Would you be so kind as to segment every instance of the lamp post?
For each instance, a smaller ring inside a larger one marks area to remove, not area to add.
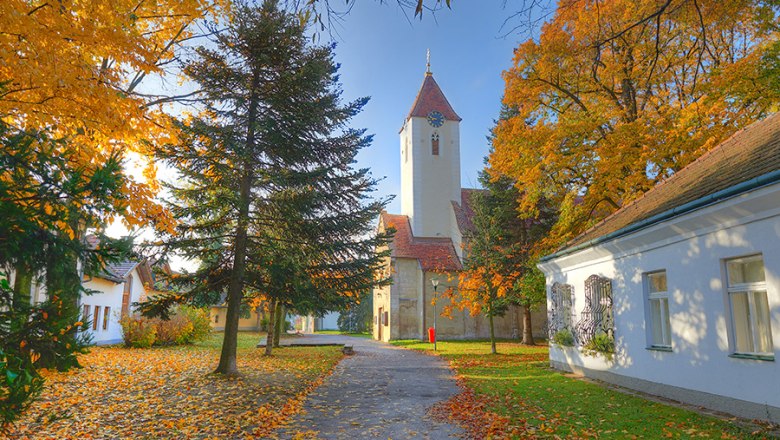
[[[436,310],[437,292],[437,288],[439,283],[439,279],[433,278],[431,280],[434,289],[433,306],[433,331],[434,339],[433,337],[434,347],[434,351],[437,351],[437,340],[438,338],[436,332],[436,325],[437,315]]]

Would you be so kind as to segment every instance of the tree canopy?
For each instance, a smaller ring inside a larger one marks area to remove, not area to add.
[[[556,242],[567,239],[637,197],[739,129],[776,108],[778,98],[759,62],[778,37],[775,6],[771,2],[753,1],[607,2],[561,0],[553,18],[542,26],[538,41],[528,40],[516,48],[512,67],[504,73],[506,84],[503,104],[517,113],[497,124],[490,161],[491,174],[510,176],[521,190],[522,211],[534,215],[534,204],[544,196],[562,205],[562,214],[552,236]]]

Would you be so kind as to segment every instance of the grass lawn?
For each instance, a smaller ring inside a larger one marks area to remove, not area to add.
[[[499,355],[490,355],[490,342],[445,341],[438,343],[438,353],[450,362],[466,391],[438,408],[439,414],[456,420],[475,437],[512,438],[588,438],[611,439],[652,438],[725,438],[730,439],[761,438],[761,433],[752,433],[731,423],[694,412],[629,395],[592,383],[570,377],[549,368],[547,346],[529,347],[514,342],[502,342],[498,344]],[[396,341],[395,345],[432,352],[432,344],[417,341]]]
[[[231,378],[210,374],[217,365],[223,333],[213,333],[207,341],[190,346],[143,349],[128,349],[121,347],[95,347],[80,359],[84,368],[65,373],[46,372],[46,389],[11,434],[12,438],[50,438],[65,439],[98,438],[249,438],[265,437],[300,408],[306,394],[322,380],[342,357],[339,347],[308,347],[275,349],[272,357],[264,357],[261,350],[254,348],[261,335],[257,333],[239,333],[238,364],[242,376]],[[52,416],[64,417],[50,421]]]
[[[315,332],[315,334],[341,335],[356,337],[364,338],[368,338],[368,339],[372,338],[372,334],[368,332],[361,333],[355,332],[342,332],[338,330],[320,330]]]

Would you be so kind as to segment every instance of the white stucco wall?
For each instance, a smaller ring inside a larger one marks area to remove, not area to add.
[[[548,295],[553,282],[572,284],[575,294],[574,309],[578,320],[584,304],[584,285],[586,278],[594,274],[612,279],[615,323],[616,355],[612,363],[601,357],[583,356],[579,350],[551,346],[550,361],[566,364],[576,371],[582,368],[607,372],[667,385],[780,408],[780,359],[775,361],[739,359],[728,356],[734,352],[730,322],[730,308],[725,285],[724,259],[759,254],[763,256],[775,357],[780,346],[780,185],[774,185],[690,213],[603,244],[540,264],[547,277]],[[666,270],[669,299],[669,310],[672,332],[672,353],[647,349],[643,272]]]
[[[94,278],[83,284],[86,289],[97,291],[95,294],[82,296],[80,304],[83,310],[84,305],[90,305],[90,320],[94,320],[95,306],[101,307],[97,331],[91,325],[87,331],[92,335],[92,342],[99,345],[118,343],[122,342],[122,330],[119,322],[121,318],[122,300],[124,289],[124,283],[119,284],[100,278]],[[133,311],[132,303],[139,301],[144,291],[144,287],[136,269],[133,269],[130,274],[133,278],[130,302],[130,310]],[[108,329],[103,330],[103,318],[105,311],[105,307],[110,307]]]

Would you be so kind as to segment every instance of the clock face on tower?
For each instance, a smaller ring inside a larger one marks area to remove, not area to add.
[[[443,125],[444,121],[444,117],[441,112],[436,111],[432,111],[428,114],[427,119],[430,125],[434,127],[440,127]]]

